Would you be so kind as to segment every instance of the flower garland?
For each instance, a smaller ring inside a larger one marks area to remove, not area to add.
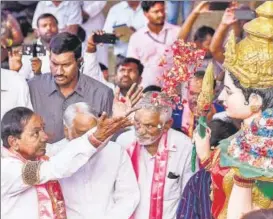
[[[241,162],[245,162],[255,167],[260,168],[266,169],[268,168],[273,169],[273,109],[268,109],[262,113],[262,117],[257,120],[252,122],[249,128],[244,129],[242,133],[231,141],[231,144],[228,149],[228,154],[233,157],[240,160]]]
[[[172,107],[175,108],[177,105],[179,109],[182,109],[183,104],[185,104],[187,100],[181,100],[177,92],[177,88],[180,84],[189,80],[192,75],[196,72],[197,68],[201,66],[201,63],[205,56],[206,50],[198,49],[195,43],[191,42],[187,42],[187,43],[182,40],[176,40],[170,47],[166,49],[164,54],[159,64],[160,67],[163,67],[163,72],[162,76],[157,79],[162,83],[162,93],[166,94],[170,99],[173,103]],[[158,96],[155,96],[153,101],[157,102]]]

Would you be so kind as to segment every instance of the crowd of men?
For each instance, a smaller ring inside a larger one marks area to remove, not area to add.
[[[214,65],[215,91],[217,97],[223,87],[224,72],[222,65],[224,58],[224,42],[228,32],[233,28],[238,39],[244,37],[242,26],[246,20],[237,20],[234,13],[235,6],[230,6],[225,10],[217,31],[206,25],[197,28],[192,41],[189,37],[195,22],[202,13],[210,13],[210,3],[206,1],[196,3],[184,1],[183,25],[177,26],[177,5],[172,1],[122,1],[111,7],[105,20],[103,13],[107,1],[39,1],[33,14],[32,27],[37,38],[31,48],[39,48],[36,55],[23,44],[24,39],[20,25],[9,10],[2,10],[1,33],[1,139],[1,193],[2,205],[1,216],[6,219],[15,219],[21,217],[32,219],[46,218],[95,219],[171,219],[178,218],[193,219],[194,201],[185,204],[183,193],[196,178],[189,179],[199,170],[199,163],[197,159],[197,170],[193,173],[191,159],[193,144],[191,139],[199,117],[197,110],[197,99],[201,91],[202,83],[208,63],[212,61]],[[196,43],[197,47],[207,51],[202,65],[179,92],[180,97],[187,100],[182,108],[173,109],[170,105],[154,104],[152,100],[155,93],[166,102],[171,101],[161,93],[161,81],[157,79],[163,74],[159,63],[167,48],[179,39]],[[210,144],[216,147],[220,141],[232,135],[239,129],[240,123],[227,117],[222,103],[216,97],[207,117],[212,136]],[[110,80],[108,55],[110,44],[97,43],[94,36],[102,36],[106,33],[115,34],[118,39],[113,45],[116,67],[110,75],[114,75],[114,80]],[[129,39],[123,40],[116,28],[124,24],[131,33]],[[199,219],[212,218],[210,212],[200,211]],[[209,194],[209,181],[207,187],[202,190]],[[249,7],[245,4],[235,7]],[[204,201],[210,206],[210,200]],[[168,152],[159,154],[162,150]]]

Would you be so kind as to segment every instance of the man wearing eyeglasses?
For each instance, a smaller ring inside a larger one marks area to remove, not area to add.
[[[140,189],[141,197],[140,203],[134,214],[134,219],[153,218],[163,218],[174,219],[178,204],[180,195],[189,178],[193,175],[191,168],[191,156],[192,144],[189,138],[182,133],[171,129],[172,123],[172,109],[167,98],[158,92],[147,92],[137,105],[140,109],[135,113],[134,120],[134,129],[124,133],[118,137],[116,142],[125,147],[128,153],[131,158]]]

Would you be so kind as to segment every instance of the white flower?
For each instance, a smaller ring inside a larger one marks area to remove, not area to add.
[[[239,148],[235,148],[234,153],[234,157],[237,158],[240,156],[241,150]]]

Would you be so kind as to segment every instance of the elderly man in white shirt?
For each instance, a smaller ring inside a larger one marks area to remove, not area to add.
[[[78,28],[78,26],[82,24],[82,18],[80,2],[74,1],[39,1],[39,3],[37,4],[33,18],[32,24],[32,28],[35,29],[37,28],[37,20],[40,15],[46,13],[50,13],[57,17],[58,23],[58,27],[61,32],[66,31],[71,32],[69,33],[77,34]]]
[[[132,35],[130,39],[128,48],[127,57],[132,57],[140,60],[144,64],[144,68],[143,77],[141,85],[145,88],[148,86],[153,85],[161,86],[160,82],[159,77],[163,74],[164,70],[160,65],[160,61],[161,61],[166,49],[171,45],[177,40],[180,28],[165,21],[165,5],[164,1],[142,1],[141,4],[144,14],[148,20],[148,24],[144,27],[140,29]]]
[[[91,217],[95,219],[128,219],[133,213],[139,201],[139,190],[131,161],[126,151],[119,145],[113,142],[108,142],[106,146],[95,156],[90,159],[77,173],[70,177],[60,180],[61,185],[66,204],[68,218],[79,219],[87,219]],[[93,126],[96,126],[96,117],[91,113],[91,109],[84,101],[71,105],[67,108],[64,114],[64,121],[66,138],[61,141],[47,147],[47,152],[49,155],[61,153],[65,149],[68,142],[82,135]]]
[[[141,1],[123,1],[119,3],[118,3],[111,8],[106,19],[104,26],[104,31],[107,33],[113,33],[114,31],[114,27],[117,26],[122,25],[126,25],[132,29],[137,30],[144,26],[146,24],[146,20],[141,7],[140,2]],[[114,45],[114,54],[119,57],[119,56],[126,57],[127,51],[128,43],[120,41],[116,41],[118,42]]]
[[[31,103],[28,85],[23,77],[19,76],[17,72],[11,70],[3,69],[1,67],[1,119],[5,113],[11,109],[17,107],[21,106],[22,107],[26,107],[32,109],[32,105]]]
[[[28,108],[22,107],[17,107],[7,112],[4,116],[1,122],[1,137],[3,144],[1,147],[1,217],[7,219],[27,218],[36,219],[46,218],[50,219],[61,218],[67,218],[65,204],[60,185],[57,180],[73,175],[78,170],[94,155],[98,155],[100,150],[103,150],[108,138],[121,128],[128,126],[130,123],[126,117],[108,119],[104,113],[99,120],[97,128],[91,130],[86,134],[78,138],[67,143],[65,148],[58,154],[49,158],[44,156],[46,149],[46,144],[48,137],[44,129],[44,123],[41,117]],[[80,195],[77,199],[81,199]]]
[[[135,219],[161,218],[164,219],[175,219],[177,209],[180,197],[187,182],[193,174],[191,170],[191,158],[192,144],[190,139],[185,135],[170,128],[172,124],[172,109],[167,98],[158,92],[147,92],[141,101],[137,105],[141,109],[135,112],[134,121],[134,130],[129,131],[122,134],[118,137],[116,142],[127,148],[128,153],[131,158],[133,165],[139,184],[141,197],[140,202],[134,214]]]

